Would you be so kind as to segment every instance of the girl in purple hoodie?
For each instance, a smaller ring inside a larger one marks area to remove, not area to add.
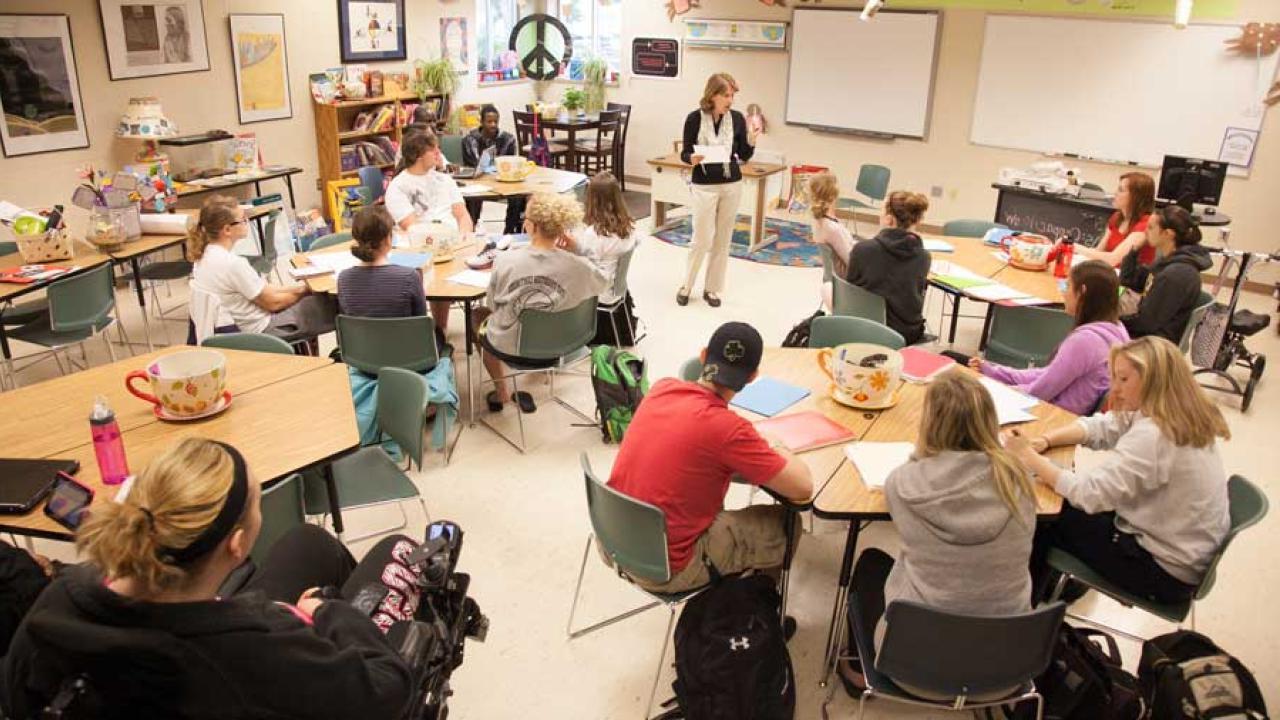
[[[1072,268],[1064,299],[1065,311],[1076,319],[1075,327],[1056,349],[1047,367],[1020,370],[985,361],[976,357],[968,361],[970,366],[985,375],[1078,415],[1090,414],[1109,389],[1108,356],[1111,347],[1129,341],[1125,327],[1119,323],[1119,282],[1114,270],[1104,262],[1091,259]]]

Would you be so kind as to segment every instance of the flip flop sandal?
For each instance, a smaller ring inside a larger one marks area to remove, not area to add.
[[[501,412],[503,408],[503,402],[499,400],[496,391],[492,391],[486,395],[487,406],[489,411],[494,413]]]
[[[515,394],[515,399],[519,407],[521,412],[528,414],[536,412],[537,407],[531,395],[526,392],[520,391]]]

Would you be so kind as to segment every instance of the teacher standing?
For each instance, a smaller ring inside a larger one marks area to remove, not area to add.
[[[744,116],[731,108],[739,85],[728,73],[715,73],[708,78],[698,109],[688,115],[684,124],[681,160],[693,165],[691,190],[693,219],[693,239],[684,282],[677,294],[677,304],[686,306],[695,281],[704,259],[710,253],[702,298],[712,307],[720,307],[730,245],[741,194],[741,172],[739,164],[752,158],[757,137],[754,131],[749,132]],[[728,148],[728,162],[704,163],[705,156],[695,152],[695,146],[720,146]]]

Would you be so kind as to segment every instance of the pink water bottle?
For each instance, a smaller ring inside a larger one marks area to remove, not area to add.
[[[121,433],[114,414],[104,396],[96,396],[90,419],[91,433],[96,458],[102,480],[105,485],[117,485],[123,483],[129,475],[126,457]]]

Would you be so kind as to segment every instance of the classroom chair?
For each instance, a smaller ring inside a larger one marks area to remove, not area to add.
[[[985,360],[1018,369],[1045,366],[1056,348],[1075,326],[1075,319],[1062,310],[1030,306],[1006,306],[993,303],[990,307],[991,318],[990,331],[983,354]]]
[[[1060,575],[1051,597],[1058,600],[1069,581],[1079,582],[1108,596],[1127,607],[1135,607],[1180,626],[1190,614],[1190,628],[1195,631],[1195,602],[1207,596],[1215,584],[1218,564],[1235,537],[1242,531],[1261,521],[1269,510],[1269,500],[1259,487],[1242,476],[1233,474],[1227,482],[1230,520],[1229,530],[1210,562],[1204,576],[1191,599],[1176,603],[1158,603],[1132,594],[1116,586],[1071,554],[1058,548],[1050,548],[1047,557],[1048,565]],[[1109,630],[1139,642],[1146,639],[1109,626]],[[1087,618],[1073,617],[1093,625],[1101,624]]]
[[[439,136],[439,146],[440,150],[448,162],[461,166],[463,163],[463,135],[446,134]]]
[[[21,326],[46,316],[48,312],[48,303],[45,297],[17,304],[7,303],[0,304],[0,325],[7,327]],[[19,252],[17,242],[0,242],[0,257]],[[15,258],[18,265],[24,262],[19,258]]]
[[[519,392],[519,376],[543,371],[548,374],[551,399],[590,426],[596,426],[596,421],[556,395],[554,381],[557,373],[578,374],[565,369],[572,364],[591,356],[582,352],[596,336],[597,298],[592,296],[575,307],[556,312],[527,309],[520,314],[519,345],[517,355],[519,362],[506,362],[510,374],[494,380],[512,379],[514,393]],[[516,413],[520,437],[518,444],[483,417],[478,419],[483,424],[522,453],[527,451],[523,414],[517,406]],[[490,352],[487,340],[482,334],[480,338],[481,351]]]
[[[833,315],[839,315],[865,318],[881,324],[887,324],[887,313],[884,298],[855,285],[840,277],[832,275],[833,290],[832,303]]]
[[[585,484],[588,514],[593,528],[587,539],[573,596],[566,632],[570,639],[576,639],[663,604],[669,610],[669,616],[649,698],[642,716],[647,718],[655,697],[678,608],[708,586],[677,593],[652,593],[634,582],[637,577],[656,583],[668,582],[672,576],[669,566],[665,514],[658,507],[629,497],[607,486],[596,477],[585,452],[580,457]],[[617,575],[652,600],[646,604],[576,631],[573,625],[588,558],[597,539],[602,550],[609,558]]]
[[[157,288],[160,284],[190,278],[194,264],[186,259],[184,247],[182,260],[161,260],[148,262],[139,267],[139,279],[147,284],[151,295],[152,309],[160,320],[164,329],[166,344],[172,344],[168,326],[163,324],[166,314],[174,309],[165,310],[161,304]],[[142,316],[148,349],[154,350],[148,313],[143,309]]]
[[[878,209],[878,204],[883,202],[887,196],[891,173],[890,169],[884,166],[871,164],[864,164],[860,167],[854,190],[869,199],[869,203],[856,198],[840,198],[837,202],[837,208],[851,212],[861,209]]]
[[[618,134],[618,141],[615,145],[616,149],[616,155],[614,161],[615,174],[622,190],[626,192],[626,149],[632,105],[609,101],[606,105],[606,110],[619,112],[620,118],[620,126]]]
[[[632,314],[627,311],[626,303],[629,290],[628,283],[629,269],[636,247],[620,256],[619,255],[611,293],[620,299],[610,304],[597,304],[597,312],[605,315],[613,331],[614,339],[622,337],[619,333],[618,316],[621,315],[629,331],[629,335],[632,339],[632,346],[637,345],[644,335],[637,336],[637,330],[633,322]]]
[[[616,177],[619,173],[616,165],[617,155],[617,147],[621,125],[621,110],[604,110],[599,113],[596,134],[591,138],[578,140],[575,146],[578,171],[590,176],[602,171],[611,171]]]
[[[277,265],[278,255],[278,250],[275,243],[275,238],[277,223],[284,211],[276,210],[269,215],[265,224],[261,241],[262,254],[253,256],[245,256],[251,265],[258,274],[265,277],[273,273],[278,281],[282,281]]]
[[[296,473],[262,490],[260,503],[261,527],[258,537],[250,552],[250,557],[258,566],[264,561],[269,551],[276,541],[293,529],[306,523],[302,476]]]
[[[1043,717],[1043,698],[1035,688],[1032,680],[1048,667],[1065,612],[1065,604],[1056,601],[1026,613],[1008,616],[981,616],[944,612],[913,601],[893,601],[884,612],[887,628],[878,654],[873,639],[881,608],[856,593],[850,596],[848,615],[852,638],[858,651],[867,686],[859,698],[858,719],[864,716],[866,700],[876,698],[930,709],[972,712],[978,709],[1014,705],[1034,699],[1037,720]],[[947,699],[928,700],[905,691],[896,681]],[[830,685],[828,702],[837,682]],[[1002,695],[995,699],[985,699],[994,693]]]
[[[284,340],[274,336],[262,333],[226,333],[209,335],[199,343],[202,347],[227,349],[290,355],[295,354],[294,349]]]
[[[17,242],[11,241],[0,242],[0,256],[3,256],[20,252],[19,251]]]
[[[822,262],[823,274],[823,283],[831,282],[834,271],[834,258],[832,248],[824,243],[818,246]]]
[[[810,326],[809,348],[828,348],[847,343],[867,343],[884,346],[896,350],[903,348],[905,344],[904,338],[897,332],[883,324],[860,317],[834,316],[821,316],[813,319]]]
[[[359,191],[364,200],[366,206],[372,206],[385,196],[385,178],[382,168],[375,165],[368,165],[358,168],[358,178],[360,182]]]
[[[1003,225],[990,221],[971,219],[957,219],[948,221],[944,224],[942,232],[944,236],[976,238],[982,238],[990,229],[1006,227]]]
[[[1188,318],[1179,342],[1179,349],[1184,353],[1189,352],[1191,341],[1195,332],[1209,310],[1215,303],[1213,296],[1208,292],[1201,290],[1198,296],[1197,302]]]
[[[409,521],[401,502],[413,498],[417,499],[428,525],[431,517],[416,485],[379,445],[366,446],[333,462],[325,471],[331,473],[336,485],[340,508],[344,510],[396,503],[402,517],[400,524],[353,538],[341,538],[346,543],[386,534],[405,527]],[[377,424],[381,432],[391,437],[406,456],[408,470],[416,463],[421,471],[425,442],[425,431],[428,390],[426,382],[416,372],[394,367],[385,367],[378,372]],[[323,479],[313,474],[304,475],[304,504],[307,515],[327,515],[330,508],[327,488]]]
[[[695,382],[700,379],[704,365],[699,357],[692,357],[684,362],[681,366],[679,373],[680,379],[690,382]]]
[[[316,239],[308,248],[304,248],[304,252],[309,252],[345,243],[349,243],[353,240],[350,231],[343,231],[326,235]]]
[[[45,289],[50,309],[47,317],[39,318],[8,332],[9,338],[41,346],[46,350],[17,359],[32,360],[25,367],[50,357],[57,363],[60,373],[65,376],[67,370],[57,352],[77,345],[81,353],[82,370],[89,365],[84,343],[96,336],[101,336],[113,363],[116,359],[115,350],[105,331],[114,325],[119,333],[121,343],[128,347],[122,324],[111,316],[115,306],[113,267],[109,262],[97,267],[53,282]],[[16,359],[6,358],[4,364],[14,389],[18,386]],[[68,351],[66,364],[73,368],[77,365]]]
[[[548,148],[554,167],[564,167],[568,151],[567,144],[563,141],[549,139],[548,134],[541,126],[541,121],[535,113],[512,110],[519,154],[528,157],[534,137],[539,136],[547,140]]]

